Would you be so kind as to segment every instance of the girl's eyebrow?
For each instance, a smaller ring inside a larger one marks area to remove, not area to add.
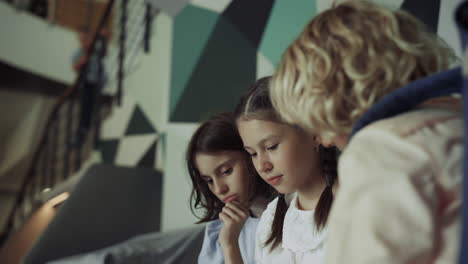
[[[217,165],[213,171],[214,175],[215,175],[219,174],[219,172],[223,166],[225,166],[230,163],[234,161],[235,160],[234,156],[223,161],[218,165]],[[211,176],[205,175],[204,174],[200,174],[200,177],[203,178],[210,178],[211,180]]]
[[[266,145],[265,144],[266,141],[276,139],[280,137],[279,135],[273,134],[269,134],[269,135],[262,139],[255,145],[260,146]],[[244,145],[244,148],[247,149],[247,148],[249,149],[253,149],[253,148],[246,145]]]
[[[236,158],[232,157],[224,161],[217,166],[214,171],[216,176],[217,175],[218,175],[220,170],[221,170],[222,167],[227,165],[233,162]]]
[[[202,180],[207,182],[207,181],[211,180],[211,177],[209,176],[201,175]]]

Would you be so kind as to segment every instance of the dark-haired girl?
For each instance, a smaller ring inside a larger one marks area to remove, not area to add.
[[[203,244],[197,263],[254,263],[255,235],[259,218],[275,191],[259,177],[252,165],[248,153],[244,150],[241,138],[238,134],[232,114],[228,113],[222,113],[213,116],[202,124],[195,132],[189,143],[186,155],[187,165],[193,186],[191,197],[192,209],[204,208],[205,212],[198,223],[207,222]]]

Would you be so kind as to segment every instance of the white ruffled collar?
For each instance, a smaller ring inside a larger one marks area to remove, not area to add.
[[[265,198],[258,196],[260,197],[255,198],[251,205],[249,209],[251,213],[251,216],[257,218],[261,217],[262,214],[265,210],[269,202],[269,200]]]
[[[292,200],[285,216],[283,227],[282,247],[296,253],[303,253],[321,248],[327,232],[326,227],[319,231],[316,230],[316,226],[314,218],[314,210],[310,211],[304,211],[297,208],[297,195]]]

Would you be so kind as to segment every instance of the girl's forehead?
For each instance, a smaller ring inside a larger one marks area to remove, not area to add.
[[[292,130],[292,127],[280,122],[271,121],[259,119],[251,119],[247,120],[240,120],[238,123],[238,127],[241,137],[247,135],[256,135],[260,136],[268,134],[282,134],[287,131]]]
[[[276,122],[280,123],[282,122],[279,122],[281,119],[277,113],[272,109],[256,109],[258,110],[243,113],[243,114],[238,117],[236,121],[260,120]]]
[[[195,162],[198,168],[204,165],[208,165],[206,164],[214,166],[217,165],[221,165],[226,162],[231,161],[236,161],[243,158],[243,153],[240,151],[223,151],[219,152],[202,152],[196,153],[195,158]]]

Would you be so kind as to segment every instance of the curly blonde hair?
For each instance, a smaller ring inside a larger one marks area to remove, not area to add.
[[[270,94],[273,105],[285,121],[297,124],[324,139],[332,139],[337,136],[346,135],[351,131],[354,122],[379,99],[397,88],[433,73],[448,69],[457,58],[445,42],[432,33],[416,18],[403,10],[392,10],[364,1],[353,0],[340,3],[313,18],[298,37],[284,52],[279,66],[270,83]]]

